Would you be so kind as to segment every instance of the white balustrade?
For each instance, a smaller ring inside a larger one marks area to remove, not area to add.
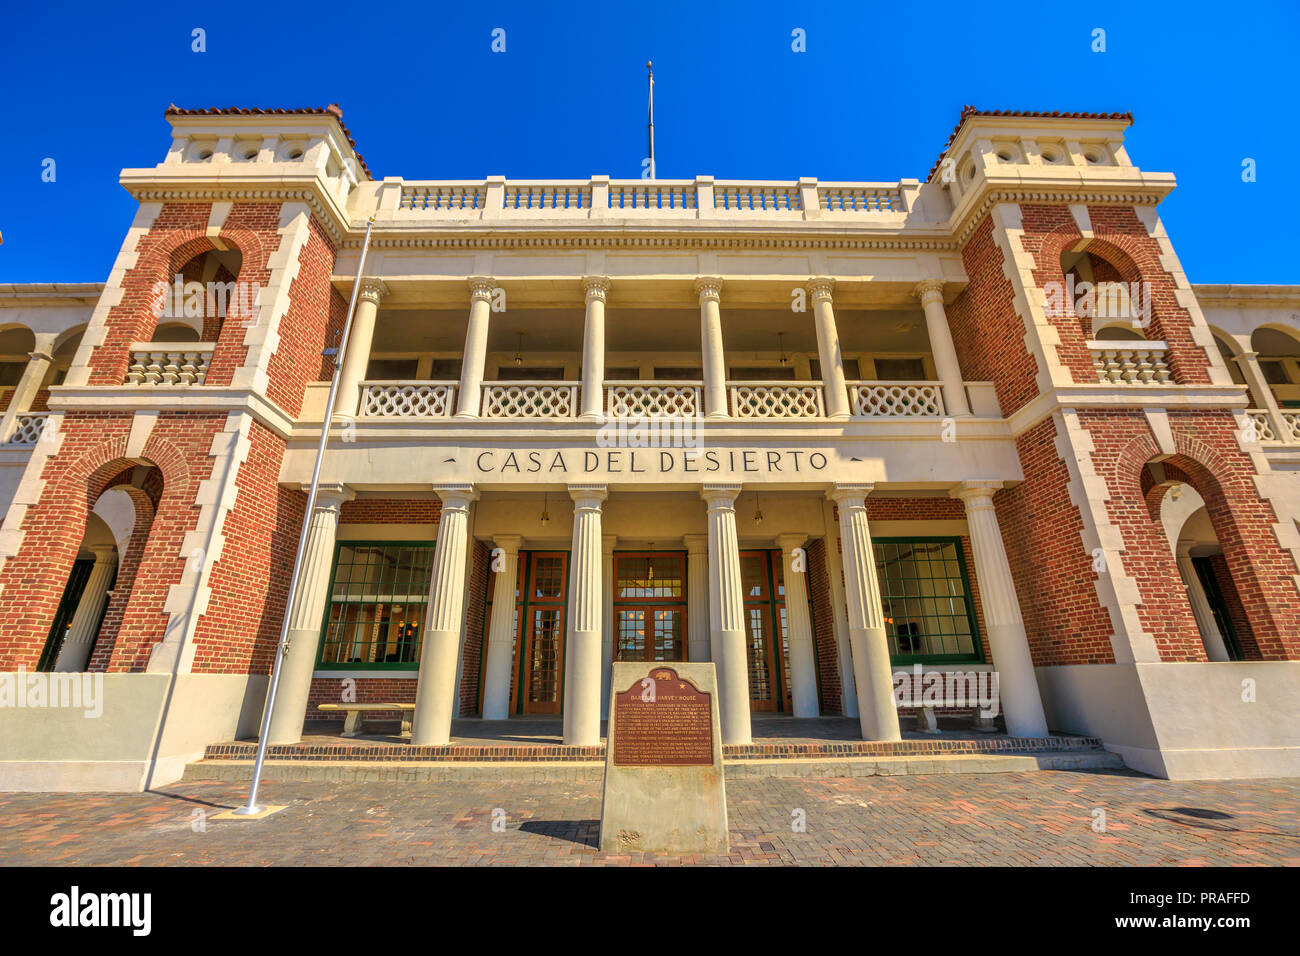
[[[504,418],[539,418],[568,419],[577,417],[579,409],[578,402],[580,383],[570,382],[536,381],[532,382],[484,382],[481,414],[483,418],[499,419]]]
[[[636,211],[650,211],[654,212],[696,210],[696,189],[694,181],[631,180],[627,181],[611,181],[609,185],[609,207],[621,212]]]
[[[825,417],[822,383],[818,382],[728,382],[731,415],[739,419],[760,418],[800,419]]]
[[[487,192],[485,183],[450,183],[414,184],[403,185],[398,208],[404,210],[445,213],[452,214],[460,212],[480,210],[484,208]]]
[[[518,212],[534,211],[543,212],[590,210],[592,190],[588,182],[524,182],[506,183],[504,190],[504,207],[507,211]]]
[[[1091,341],[1087,343],[1100,384],[1123,385],[1166,385],[1174,383],[1171,371],[1167,364],[1167,346],[1165,342],[1115,341]]]
[[[13,431],[5,443],[9,445],[16,445],[23,446],[34,445],[40,438],[49,416],[49,412],[30,412],[18,414],[14,420]]]
[[[694,417],[702,414],[702,383],[667,383],[628,381],[612,381],[606,383],[606,409],[608,414],[614,417]]]
[[[836,184],[818,186],[818,193],[821,210],[837,213],[906,213],[902,189],[895,185],[881,184]]]
[[[944,415],[944,408],[941,384],[936,382],[867,382],[849,382],[851,404],[855,417],[938,417]]]
[[[797,212],[803,209],[798,184],[768,184],[756,183],[716,182],[714,186],[714,210],[742,212]]]
[[[1300,443],[1300,412],[1279,410],[1279,423],[1283,431],[1280,435],[1268,410],[1250,409],[1245,412],[1254,428],[1254,439],[1261,442],[1278,442],[1286,444]]]
[[[361,389],[360,417],[448,417],[454,412],[457,383],[421,382],[362,382]]]
[[[1282,410],[1280,414],[1283,424],[1289,433],[1282,440],[1289,443],[1300,443],[1300,412]]]
[[[136,343],[131,346],[131,360],[124,384],[142,386],[181,386],[200,385],[204,383],[215,345],[211,343]]]

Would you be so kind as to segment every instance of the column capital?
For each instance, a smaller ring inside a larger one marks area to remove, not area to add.
[[[107,544],[93,545],[87,546],[87,550],[91,551],[94,556],[95,564],[99,565],[111,561],[115,561],[117,557],[117,553],[115,545],[109,543]]]
[[[934,302],[943,303],[943,291],[945,283],[943,279],[926,279],[918,283],[912,293],[920,300],[923,305]]]
[[[366,277],[361,280],[358,292],[359,300],[368,302],[378,305],[382,297],[388,294],[388,288],[382,280],[376,277]]]
[[[60,332],[34,332],[34,349],[29,355],[42,358],[51,359],[55,343],[64,333]]]
[[[996,480],[972,480],[963,482],[954,488],[950,490],[950,496],[964,501],[968,509],[979,507],[992,507],[993,494],[1004,486],[1004,482]]]
[[[801,548],[808,541],[808,535],[805,533],[784,533],[776,536],[776,542],[783,552],[787,553],[797,548]]]
[[[723,280],[719,277],[702,276],[695,279],[694,289],[702,303],[709,300],[719,301]]]
[[[611,286],[611,279],[606,276],[586,276],[581,280],[585,295],[585,300],[588,304],[594,300],[604,302],[607,298],[607,294]]]
[[[707,533],[690,533],[682,536],[683,545],[689,554],[698,555],[703,555],[707,554],[708,544],[708,537]]]
[[[338,509],[345,502],[353,500],[356,496],[354,490],[344,483],[328,482],[320,482],[317,486],[316,508]],[[303,483],[298,486],[303,492],[310,493],[310,483]]]
[[[575,504],[576,509],[594,509],[599,510],[601,504],[607,497],[607,486],[603,484],[572,484],[567,486],[568,493]]]
[[[725,508],[729,510],[734,510],[734,503],[741,491],[743,486],[739,483],[709,483],[702,485],[700,495],[708,503],[710,511],[716,508]]]
[[[488,276],[473,276],[467,278],[467,283],[471,293],[471,301],[481,300],[490,302],[496,285],[495,278]]]
[[[459,483],[455,484],[434,484],[431,489],[437,494],[442,503],[442,511],[456,509],[467,510],[470,503],[478,499],[479,495],[478,491],[472,483]]]
[[[498,534],[492,536],[491,541],[497,547],[510,554],[515,554],[520,550],[523,540],[523,536],[514,534]]]
[[[1257,360],[1259,353],[1256,351],[1243,351],[1234,356],[1233,355],[1234,360],[1240,361],[1244,360],[1248,361],[1253,360]]]
[[[831,277],[812,277],[805,284],[805,289],[813,303],[820,301],[831,301],[835,280]]]
[[[849,507],[856,506],[865,507],[865,498],[874,490],[874,483],[835,483],[826,493],[826,497],[842,507]]]

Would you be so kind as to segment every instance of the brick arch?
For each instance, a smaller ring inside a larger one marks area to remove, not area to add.
[[[118,556],[118,563],[113,591],[106,609],[87,670],[101,673],[108,669],[126,608],[137,576],[156,514],[158,499],[146,488],[129,484],[111,483],[105,490],[117,488],[129,496],[134,506],[136,518],[131,534],[123,550]]]

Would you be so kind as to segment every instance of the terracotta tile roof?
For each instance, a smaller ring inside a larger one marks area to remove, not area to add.
[[[981,110],[972,105],[965,105],[962,109],[959,119],[934,165],[927,176],[927,181],[931,180],[966,120],[971,116],[997,117],[1044,118],[1070,120],[1125,120],[1130,126],[1133,122],[1133,115],[1129,112],[1098,113],[1094,112],[1030,111],[1004,110]]]
[[[351,133],[343,122],[341,107],[334,103],[324,108],[273,109],[232,107],[228,108],[189,109],[179,108],[173,103],[169,105],[164,115],[192,116],[207,115],[332,115],[337,121],[368,179],[373,178],[362,156],[356,149],[356,143]]]

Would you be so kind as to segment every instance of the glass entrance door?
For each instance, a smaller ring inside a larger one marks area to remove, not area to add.
[[[623,552],[614,555],[614,659],[618,661],[680,661],[685,659],[685,555],[679,552]]]
[[[782,555],[778,550],[742,551],[740,557],[745,619],[747,627],[747,661],[752,711],[792,711],[788,664],[788,628],[786,611]]]
[[[519,590],[523,598],[517,609],[517,620],[523,624],[524,640],[520,642],[520,657],[516,664],[518,676],[519,711],[526,714],[557,714],[561,712],[567,592],[567,552],[528,552],[520,562],[520,572],[524,579]]]

